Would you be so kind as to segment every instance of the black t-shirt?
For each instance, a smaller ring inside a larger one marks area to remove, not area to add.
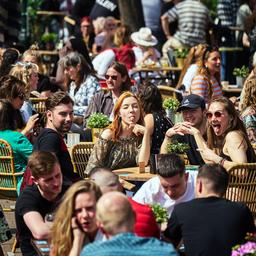
[[[164,234],[168,239],[179,241],[182,237],[183,239],[185,247],[185,252],[187,256],[224,256],[231,255],[231,248],[235,245],[242,243],[247,232],[255,232],[255,227],[252,215],[249,209],[245,204],[233,202],[222,198],[212,197],[207,198],[200,198],[192,200],[188,202],[179,204],[175,206],[172,215],[168,222],[168,226]]]
[[[96,0],[96,1],[91,11],[90,16],[92,20],[93,20],[99,17],[106,17],[111,16],[117,19],[120,19],[120,17],[117,0]]]
[[[177,140],[179,142],[185,143],[189,144],[190,148],[187,153],[188,158],[191,165],[200,165],[200,166],[204,164],[204,162],[201,156],[199,151],[196,150],[198,147],[195,140],[193,135],[187,134],[183,135],[185,136],[178,135],[174,135],[172,138],[172,142],[173,140]]]
[[[52,129],[46,128],[44,128],[40,133],[37,138],[36,142],[34,144],[33,151],[44,151],[51,152],[55,153],[59,161],[61,168],[62,173],[65,180],[65,178],[73,182],[78,181],[80,178],[78,174],[73,172],[73,166],[69,152],[65,143],[62,136],[58,133]]]
[[[58,197],[54,202],[49,201],[42,197],[36,185],[27,186],[21,193],[17,200],[15,208],[15,213],[16,225],[19,237],[20,246],[23,256],[31,256],[37,255],[33,247],[30,242],[32,237],[33,237],[31,232],[25,223],[23,217],[26,213],[34,211],[39,212],[43,219],[47,213],[51,213],[55,210],[59,203],[62,196],[67,189],[67,187],[63,185],[62,191]]]

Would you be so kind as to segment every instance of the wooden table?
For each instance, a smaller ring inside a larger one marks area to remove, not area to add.
[[[40,256],[49,256],[50,252],[50,247],[47,240],[41,240],[31,239],[31,243],[38,254]]]
[[[115,170],[113,172],[119,175],[119,177],[123,179],[123,180],[132,181],[146,181],[155,176],[157,174],[153,174],[149,173],[149,166],[145,168],[145,173],[139,173],[139,167],[132,167]]]
[[[226,87],[222,88],[222,89],[224,96],[229,97],[236,96],[236,97],[240,96],[242,89],[243,88],[233,87],[229,87],[225,88]]]
[[[148,66],[150,67],[136,67],[131,70],[134,71],[132,72],[140,74],[139,75],[141,83],[144,79],[149,79],[147,78],[162,80],[166,79],[171,80],[171,84],[174,84],[176,79],[177,81],[179,76],[179,75],[182,69],[183,68],[170,66],[166,67],[151,66],[153,67]],[[156,77],[156,75],[150,76],[149,77],[149,73],[154,73],[152,72],[157,72],[159,75],[159,77]],[[145,76],[142,75],[144,72]],[[177,74],[178,72],[178,76]]]
[[[150,168],[148,165],[145,169],[145,173],[139,173],[139,167],[132,167],[115,170],[113,172],[119,175],[119,177],[123,179],[123,180],[132,181],[142,181],[144,182],[156,176],[156,174],[154,174],[150,173]],[[187,165],[186,166],[186,171],[197,171],[198,167],[199,166]]]

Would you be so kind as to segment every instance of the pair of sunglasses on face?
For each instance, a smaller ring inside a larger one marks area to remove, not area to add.
[[[211,112],[207,112],[206,115],[207,119],[211,119],[213,116],[217,118],[221,117],[223,114],[221,111],[217,111],[213,113]]]
[[[108,80],[110,77],[111,79],[116,81],[118,77],[115,75],[111,76],[109,75],[105,75],[105,79]]]

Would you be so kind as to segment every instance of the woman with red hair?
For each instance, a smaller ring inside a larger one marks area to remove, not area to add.
[[[114,119],[110,126],[104,130],[95,145],[91,155],[85,172],[88,174],[93,167],[104,167],[111,168],[112,170],[134,166],[138,165],[137,162],[144,162],[146,166],[149,158],[150,144],[150,135],[143,125],[143,112],[138,98],[132,92],[124,92],[119,98],[114,108]]]

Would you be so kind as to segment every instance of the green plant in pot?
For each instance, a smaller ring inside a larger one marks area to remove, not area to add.
[[[93,142],[95,142],[99,136],[99,135],[104,128],[109,125],[110,122],[108,116],[101,113],[94,113],[88,118],[87,123],[87,127],[91,128],[92,130],[92,136]]]
[[[183,67],[185,58],[186,58],[189,52],[189,49],[187,48],[181,48],[173,50],[175,51],[175,55],[176,63],[178,67]]]
[[[163,207],[159,204],[154,204],[150,205],[150,206],[155,216],[156,220],[157,223],[160,224],[166,222],[167,222],[168,218],[168,214],[167,209]]]
[[[246,77],[248,76],[249,72],[249,68],[244,65],[240,68],[234,68],[233,73],[234,76],[236,76],[236,83],[238,87],[242,87]]]
[[[55,44],[57,40],[58,37],[56,33],[44,33],[41,38],[42,43],[44,43],[46,49],[49,50],[53,50],[55,48]]]
[[[177,140],[173,140],[173,141],[167,144],[167,153],[173,153],[177,154],[185,161],[184,157],[189,149],[189,144],[176,141]]]
[[[163,108],[165,109],[167,116],[171,119],[174,124],[175,121],[175,114],[177,110],[178,106],[179,108],[180,103],[177,99],[173,98],[166,98],[163,102]]]

